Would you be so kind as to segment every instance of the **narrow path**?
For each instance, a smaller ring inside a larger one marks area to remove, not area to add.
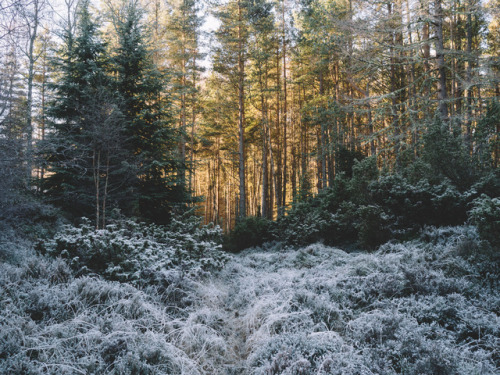
[[[221,310],[225,311],[227,318],[225,322],[228,334],[227,340],[228,348],[230,356],[227,362],[226,375],[240,375],[244,374],[247,367],[246,362],[248,354],[248,347],[247,343],[248,337],[247,320],[245,310],[234,308],[234,299],[237,298],[239,290],[239,276],[230,279],[231,283],[227,283],[228,278],[222,278],[221,282],[225,281],[224,288],[226,292],[225,297],[222,301],[224,306],[221,306]]]
[[[199,286],[199,292],[202,299],[200,302],[201,306],[208,309],[222,320],[221,327],[219,333],[224,340],[226,349],[224,356],[221,362],[221,366],[216,373],[210,375],[241,375],[245,374],[246,367],[246,360],[249,352],[247,342],[248,336],[248,332],[245,312],[246,308],[237,308],[233,302],[238,298],[241,275],[231,275],[230,278],[224,269],[221,274],[214,278],[208,283],[204,283]]]

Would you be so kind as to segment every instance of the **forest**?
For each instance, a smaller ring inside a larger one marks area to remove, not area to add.
[[[0,374],[359,375],[382,374],[441,375],[500,374],[500,0],[0,0]]]
[[[1,124],[4,191],[18,191],[20,186],[77,218],[83,216],[95,218],[96,228],[104,227],[112,210],[166,224],[174,211],[188,207],[229,232],[242,217],[257,216],[273,220],[283,216],[294,204],[333,187],[338,176],[350,177],[355,160],[374,158],[379,170],[402,175],[424,164],[416,179],[446,178],[463,192],[488,172],[498,167],[500,155],[498,134],[499,56],[498,3],[473,1],[336,1],[248,0],[220,2],[172,1],[104,1],[95,4],[88,1],[6,0],[2,1],[1,58]]]

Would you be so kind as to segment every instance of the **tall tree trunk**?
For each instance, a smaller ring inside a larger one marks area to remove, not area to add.
[[[187,102],[186,98],[187,82],[187,61],[185,57],[186,55],[186,36],[184,30],[183,30],[181,38],[182,39],[181,44],[182,57],[181,60],[181,84],[180,121],[180,126],[181,130],[180,135],[180,141],[179,148],[180,146],[181,167],[179,171],[180,177],[180,182],[181,186],[186,187],[186,128],[186,120],[187,114],[186,108]],[[182,7],[182,22],[184,22],[185,16],[184,11],[184,7]]]
[[[246,217],[246,197],[245,174],[244,136],[245,117],[244,110],[245,112],[244,103],[245,98],[244,87],[244,73],[245,75],[244,66],[243,35],[242,24],[243,20],[242,15],[242,7],[241,0],[238,0],[238,76],[238,89],[239,111],[239,187],[239,208],[238,217],[242,218]]]
[[[42,110],[41,119],[41,124],[40,122],[41,130],[41,141],[43,142],[45,139],[46,124],[45,117],[46,92],[47,65],[46,52],[47,46],[44,46],[45,50],[44,51],[44,58],[42,70],[41,94],[41,112]],[[43,193],[43,185],[45,172],[45,168],[43,164],[40,167],[39,193]]]
[[[422,32],[423,34],[423,52],[424,66],[424,70],[426,74],[426,79],[429,80],[430,68],[430,29],[429,22],[427,19],[424,23]],[[429,0],[422,0],[423,12],[426,18],[430,17]],[[427,82],[426,87],[426,93],[427,99],[430,95],[430,86]]]
[[[281,90],[280,75],[281,77],[280,64],[280,58],[279,43],[276,46],[276,113],[276,164],[275,191],[275,197],[277,209],[277,215],[280,216],[282,212],[282,168],[281,137],[281,132],[280,111],[281,107],[280,103],[281,99],[280,96]]]
[[[196,86],[197,78],[196,69],[193,69],[193,81],[192,102],[192,111],[191,115],[192,119],[191,127],[190,146],[190,152],[189,175],[189,181],[188,185],[189,189],[189,194],[193,194],[194,176],[195,171],[194,160],[194,154],[195,132],[195,128],[197,112],[196,97]],[[196,57],[193,57],[193,66],[196,66]]]
[[[397,111],[396,80],[396,61],[395,52],[396,38],[395,25],[393,21],[394,16],[392,6],[394,5],[388,2],[387,6],[388,10],[388,14],[391,22],[391,36],[390,49],[390,81],[391,103],[391,125],[393,129],[394,135],[394,155],[397,163],[399,163],[400,137],[400,130],[398,118]]]
[[[472,83],[472,66],[473,62],[472,49],[472,5],[469,0],[469,5],[467,15],[467,72],[466,70],[467,78],[467,102],[466,135],[466,144],[470,153],[472,150],[472,93],[473,88]]]
[[[282,183],[283,185],[282,202],[281,204],[282,208],[281,216],[284,212],[283,211],[286,204],[287,184],[287,119],[287,73],[286,54],[287,50],[286,41],[285,16],[285,0],[283,0],[282,7],[282,38],[283,60],[283,176]]]
[[[95,230],[99,229],[100,219],[100,151],[94,150],[93,155],[93,172],[95,191]]]
[[[320,168],[321,180],[321,184],[317,186],[320,189],[325,189],[327,186],[327,146],[328,148],[327,139],[327,133],[326,124],[322,117],[324,116],[319,116],[321,122],[319,130],[320,132],[320,141],[321,145],[320,160],[321,170]],[[322,99],[325,95],[324,80],[324,74],[322,69],[319,76],[319,94]],[[323,108],[320,110],[324,110]]]
[[[435,10],[435,22],[434,20],[436,36],[435,46],[436,50],[436,58],[439,76],[438,85],[438,107],[440,116],[443,121],[448,121],[448,115],[447,100],[448,98],[446,84],[446,72],[444,50],[443,23],[444,16],[442,8],[442,0],[434,0]]]
[[[214,190],[215,188],[214,199],[214,223],[219,224],[220,220],[220,214],[219,210],[220,198],[219,194],[220,184],[220,166],[221,162],[220,157],[220,139],[218,136],[217,141],[217,151],[216,158],[214,162],[215,183]]]
[[[411,88],[409,95],[408,105],[409,109],[409,122],[411,130],[412,144],[414,152],[414,157],[416,157],[417,144],[418,140],[418,135],[416,127],[416,123],[413,112],[414,110],[414,105],[417,96],[416,91],[415,83],[416,71],[416,64],[413,56],[410,56],[411,61],[412,59],[410,74],[410,80],[409,85]],[[407,25],[408,41],[411,48],[413,48],[413,45],[411,15],[410,0],[406,0],[407,16]]]
[[[108,150],[106,157],[106,174],[104,190],[103,194],[102,211],[102,227],[104,230],[106,223],[106,209],[108,190],[109,174],[110,166],[110,162],[109,152]]]
[[[366,88],[366,97],[367,101],[368,113],[369,131],[371,140],[370,141],[370,156],[375,156],[376,154],[376,149],[374,135],[374,129],[372,115],[371,103],[370,96],[369,87],[369,83],[367,83]]]
[[[309,150],[308,145],[308,141],[306,125],[302,122],[302,118],[300,123],[301,135],[301,173],[300,177],[301,181],[299,186],[300,192],[299,194],[304,195],[308,189],[309,189],[308,182],[308,154]],[[305,88],[302,84],[302,100],[300,97],[300,85],[299,88],[299,111],[302,112],[303,106],[305,99]]]
[[[261,101],[261,119],[262,149],[262,178],[261,201],[261,216],[266,218],[268,214],[267,209],[268,176],[267,161],[267,107],[263,84],[262,79],[262,70],[259,73],[259,81]]]
[[[26,150],[27,176],[26,185],[29,191],[31,188],[32,171],[33,159],[33,129],[32,118],[33,96],[34,64],[35,66],[36,57],[34,51],[34,46],[36,41],[39,22],[39,15],[41,4],[40,0],[34,0],[33,4],[34,12],[31,19],[27,22],[29,30],[28,31],[29,38],[27,55],[28,59],[28,72],[27,93],[26,116],[26,123],[27,145]]]
[[[270,186],[270,194],[269,198],[270,202],[269,209],[270,210],[269,214],[271,219],[273,218],[273,207],[274,209],[273,198],[277,199],[277,175],[275,166],[272,146],[272,142],[270,133],[270,129],[269,128],[267,133],[268,141],[269,153],[271,173]],[[274,189],[274,198],[272,192],[274,187]]]

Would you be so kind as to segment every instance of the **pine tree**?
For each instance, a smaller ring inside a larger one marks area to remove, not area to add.
[[[200,10],[199,3],[193,0],[178,0],[172,2],[172,10],[167,23],[168,60],[172,75],[173,100],[175,105],[176,111],[175,115],[180,133],[179,146],[179,153],[181,161],[185,167],[179,169],[179,177],[182,183],[186,185],[185,170],[195,167],[189,163],[187,148],[188,139],[190,138],[191,151],[190,155],[191,163],[193,158],[193,137],[198,107],[198,90],[197,86],[201,69],[199,62],[202,57],[199,44],[200,29],[202,21],[198,14]],[[190,170],[189,189],[191,189],[192,172]],[[188,136],[190,130],[191,137]]]
[[[95,217],[96,227],[105,223],[106,204],[109,204],[108,193],[113,185],[110,181],[111,170],[117,168],[123,156],[119,150],[121,134],[119,127],[120,115],[109,89],[109,79],[106,73],[105,43],[101,40],[97,24],[90,18],[88,1],[84,1],[79,8],[75,36],[68,28],[65,39],[62,56],[56,63],[61,75],[56,83],[51,85],[54,95],[47,109],[51,130],[46,139],[41,144],[41,150],[46,159],[48,175],[43,185],[43,189],[53,202],[63,207],[76,216],[86,215]]]
[[[18,192],[24,190],[23,187],[25,181],[26,169],[24,163],[23,164],[25,148],[23,144],[25,127],[24,120],[26,102],[24,94],[24,88],[23,81],[20,74],[20,65],[16,47],[12,45],[7,48],[3,55],[0,55],[0,153],[0,211],[6,212],[12,205],[18,195]]]
[[[250,81],[256,93],[250,95],[256,98],[257,102],[253,105],[260,110],[260,130],[262,165],[262,179],[260,206],[261,208],[260,214],[264,217],[272,217],[273,209],[270,203],[272,202],[272,194],[269,194],[270,181],[268,163],[269,158],[271,176],[275,176],[273,152],[271,148],[269,116],[269,96],[268,79],[272,63],[274,46],[273,40],[274,28],[274,20],[272,14],[272,4],[265,0],[254,0],[249,7],[249,19],[251,27],[251,35],[249,53],[249,57],[251,61],[251,70],[249,76]]]
[[[170,99],[166,93],[166,76],[154,65],[152,52],[148,48],[145,29],[141,22],[141,11],[133,1],[125,6],[122,17],[116,20],[115,26],[118,37],[118,45],[112,60],[113,70],[116,76],[115,89],[120,95],[120,107],[124,117],[124,135],[126,139],[125,146],[128,152],[130,164],[134,165],[137,170],[130,195],[130,212],[160,223],[168,222],[172,205],[186,201],[185,186],[177,177],[180,168],[182,168],[176,155],[177,136],[172,126],[172,120],[169,103]]]
[[[245,156],[245,103],[246,99],[245,86],[245,70],[247,59],[248,21],[247,13],[248,3],[246,0],[234,0],[219,9],[217,14],[221,22],[221,26],[217,33],[217,38],[220,45],[216,52],[214,68],[219,73],[226,76],[234,86],[238,100],[237,109],[238,107],[238,129],[239,191],[238,217],[246,217],[246,203],[247,195],[246,191]]]

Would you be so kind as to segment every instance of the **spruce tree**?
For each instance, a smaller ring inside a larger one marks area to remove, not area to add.
[[[47,109],[50,131],[46,139],[40,144],[46,160],[48,173],[43,185],[43,189],[53,202],[61,206],[76,217],[84,215],[94,217],[97,227],[105,224],[106,205],[118,204],[120,194],[113,195],[113,199],[109,199],[110,192],[119,192],[123,182],[110,177],[120,169],[123,155],[120,145],[121,133],[119,125],[121,116],[109,88],[109,79],[106,73],[107,63],[105,56],[106,45],[100,37],[97,24],[91,19],[88,8],[88,1],[84,1],[81,5],[78,13],[76,33],[67,32],[61,58],[55,63],[61,74],[58,81],[51,85],[54,95]]]
[[[127,149],[130,163],[136,167],[136,176],[132,185],[133,190],[129,196],[131,212],[159,223],[168,222],[173,204],[185,202],[185,188],[183,183],[177,179],[180,164],[176,154],[176,136],[172,123],[169,101],[166,91],[167,77],[154,65],[152,52],[148,47],[145,28],[141,22],[141,12],[135,3],[129,3],[120,19],[115,20],[118,37],[118,44],[112,62],[116,78],[115,87],[120,96],[120,107],[124,117],[124,133],[126,140],[124,147]]]

